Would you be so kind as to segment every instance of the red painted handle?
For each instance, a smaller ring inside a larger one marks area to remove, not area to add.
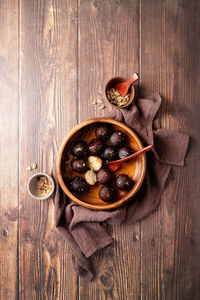
[[[143,148],[143,149],[140,150],[125,158],[118,160],[109,162],[104,165],[116,164],[118,163],[121,164],[121,163],[136,157],[152,149],[154,145],[152,144],[148,146]]]
[[[137,73],[134,73],[126,82],[126,86],[128,87],[136,81],[137,81],[139,77]]]

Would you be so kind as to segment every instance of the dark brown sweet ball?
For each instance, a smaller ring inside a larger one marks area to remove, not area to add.
[[[118,152],[118,158],[121,159],[125,158],[131,155],[132,153],[133,155],[133,150],[130,148],[126,146],[119,148],[117,152]]]
[[[101,154],[103,151],[105,147],[103,143],[100,139],[93,139],[89,144],[88,146],[90,155],[98,156],[101,155]]]
[[[109,126],[104,124],[101,125],[96,128],[96,129],[95,133],[96,137],[104,141],[108,140],[110,136],[111,132],[111,130]]]
[[[88,169],[88,160],[86,159],[74,159],[73,161],[72,159],[71,166],[73,171],[80,173],[85,173]]]
[[[115,194],[115,190],[111,187],[107,185],[105,185],[101,187],[99,191],[99,197],[105,202],[112,202],[114,200]]]
[[[78,193],[83,192],[86,190],[87,186],[87,184],[84,178],[76,176],[77,177],[74,177],[71,181],[69,186],[71,191],[74,192]]]
[[[133,185],[133,181],[130,179],[128,175],[124,174],[119,174],[121,175],[117,175],[115,181],[115,185],[117,189],[122,190],[129,190],[131,189]]]
[[[87,144],[83,141],[77,141],[74,145],[72,149],[72,153],[79,158],[82,158],[88,155],[88,148]]]
[[[102,168],[97,172],[96,177],[97,175],[97,181],[101,184],[105,184],[110,181],[112,177],[112,173],[107,169],[106,168]]]
[[[114,148],[110,146],[109,146],[107,147],[106,147],[104,151],[102,156],[105,161],[112,161],[116,159],[116,152],[115,148]]]
[[[115,131],[111,134],[109,141],[110,145],[114,147],[121,147],[125,144],[126,140],[126,136],[125,133],[119,130]]]

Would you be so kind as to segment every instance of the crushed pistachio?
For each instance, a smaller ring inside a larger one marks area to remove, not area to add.
[[[105,107],[104,103],[103,105],[103,100],[99,99],[96,99],[98,100],[91,102],[94,104],[92,105],[97,105],[98,103],[98,108],[100,109],[104,109]]]
[[[37,164],[34,162],[32,165],[32,169],[36,169],[37,168]]]
[[[120,92],[116,90],[113,88],[107,91],[107,96],[110,102],[115,105],[118,106],[123,106],[127,104],[130,98],[130,94],[128,94],[124,97],[121,96]]]

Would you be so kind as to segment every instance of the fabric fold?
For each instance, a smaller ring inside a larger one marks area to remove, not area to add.
[[[123,122],[135,131],[142,141],[144,145],[154,144],[154,150],[146,153],[147,161],[147,168],[145,178],[142,186],[136,195],[124,206],[112,211],[94,211],[78,205],[66,197],[60,186],[56,177],[55,165],[53,169],[53,175],[56,185],[56,190],[54,198],[55,207],[54,212],[55,224],[59,232],[70,246],[72,251],[72,259],[76,272],[80,275],[85,276],[89,279],[93,279],[94,271],[91,264],[90,257],[96,252],[110,245],[113,241],[112,237],[104,226],[105,222],[110,225],[131,224],[146,217],[157,208],[169,173],[172,166],[183,166],[189,142],[189,137],[185,134],[160,128],[160,122],[158,114],[157,114],[161,104],[161,99],[160,95],[156,94],[146,99],[138,99],[130,108],[124,109],[116,109],[110,112],[106,117],[112,118]]]

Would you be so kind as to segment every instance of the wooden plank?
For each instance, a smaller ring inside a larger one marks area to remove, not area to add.
[[[0,299],[72,299],[74,283],[74,299],[199,299],[200,263],[199,249],[200,238],[197,232],[200,227],[199,214],[199,146],[197,142],[199,138],[198,122],[199,72],[199,26],[198,15],[200,10],[198,1],[151,1],[151,3],[141,0],[139,5],[130,0],[123,3],[111,1],[109,3],[80,1],[78,11],[76,1],[53,1],[31,1],[19,2],[20,12],[20,85],[20,200],[19,263],[17,246],[18,232],[18,40],[18,2],[9,0],[0,2],[0,48],[1,134],[0,194],[1,198],[0,223],[1,236],[0,245]],[[38,171],[51,172],[54,155],[67,130],[83,119],[102,115],[110,109],[99,110],[91,104],[92,100],[103,97],[105,81],[115,75],[129,76],[129,70],[141,71],[141,97],[157,91],[163,96],[163,104],[161,112],[162,124],[165,128],[177,129],[190,134],[191,142],[185,168],[175,168],[170,176],[159,209],[141,223],[142,232],[138,223],[133,226],[123,226],[110,228],[116,243],[94,256],[93,260],[97,274],[95,281],[88,283],[85,279],[74,276],[74,282],[69,248],[57,234],[53,224],[53,205],[51,200],[38,202],[28,197],[26,190],[27,181],[31,174],[25,171],[26,167],[35,160],[38,164]],[[141,66],[138,65],[139,29],[141,34]],[[77,113],[77,85],[79,97],[79,110]],[[20,287],[18,283],[18,267],[20,271]],[[79,26],[79,41],[77,37],[77,26]],[[77,42],[79,42],[79,52],[77,53]],[[77,81],[77,70],[79,66],[79,75]]]
[[[1,97],[0,120],[0,193],[0,281],[0,299],[18,299],[18,211],[18,1],[0,1],[0,93]]]
[[[58,234],[54,228],[53,213],[54,209],[52,199],[45,201],[37,201],[28,196],[26,186],[28,180],[33,173],[41,171],[50,173],[58,147],[69,129],[75,125],[77,121],[77,63],[76,57],[77,47],[77,6],[75,1],[38,1],[20,1],[21,12],[20,21],[20,51],[21,55],[20,66],[20,87],[21,99],[20,122],[20,201],[21,208],[20,221],[20,299],[72,299],[73,289],[73,268],[71,262],[71,254],[68,247]],[[31,172],[26,172],[26,167],[35,161],[39,167]]]
[[[119,75],[127,77],[133,72],[139,70],[138,61],[138,22],[139,18],[138,11],[138,1],[79,1],[79,54],[78,58],[79,64],[79,121],[93,117],[104,116],[105,113],[110,110],[110,106],[103,110],[99,110],[97,106],[91,104],[93,101],[99,99],[105,100],[104,92],[106,83],[111,77]],[[79,295],[79,299],[137,299],[140,294],[140,279],[139,275],[140,265],[140,224],[138,223],[133,226],[121,226],[112,228],[112,234],[116,242],[110,247],[102,251],[94,256],[93,261],[97,276],[93,282],[89,282],[83,278],[80,278]]]
[[[142,299],[199,299],[200,263],[199,254],[200,238],[196,233],[200,227],[200,221],[198,216],[199,208],[199,162],[198,157],[200,148],[196,141],[199,137],[198,123],[199,111],[197,100],[199,96],[199,59],[200,45],[196,38],[199,34],[199,16],[200,9],[198,1],[145,1],[141,0],[141,66],[142,86],[144,86],[143,95],[147,95],[153,92],[161,93],[163,100],[161,114],[163,127],[188,133],[191,137],[189,151],[184,168],[174,168],[169,179],[160,207],[156,212],[142,222],[141,232],[142,236]]]
[[[108,107],[104,110],[99,110],[96,106],[92,105],[92,101],[99,99],[105,100],[105,85],[109,79],[115,76],[120,76],[128,77],[133,72],[138,70],[138,10],[138,2],[127,1],[124,3],[113,1],[109,1],[109,3],[104,3],[100,1],[84,1],[79,2],[79,52],[78,56],[79,66],[79,119],[80,121],[90,117],[104,116],[112,108]]]

